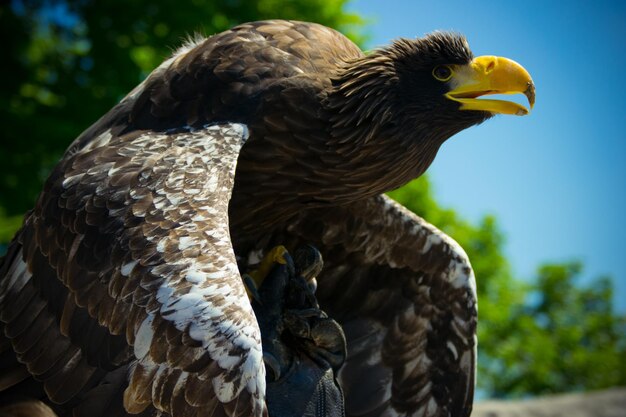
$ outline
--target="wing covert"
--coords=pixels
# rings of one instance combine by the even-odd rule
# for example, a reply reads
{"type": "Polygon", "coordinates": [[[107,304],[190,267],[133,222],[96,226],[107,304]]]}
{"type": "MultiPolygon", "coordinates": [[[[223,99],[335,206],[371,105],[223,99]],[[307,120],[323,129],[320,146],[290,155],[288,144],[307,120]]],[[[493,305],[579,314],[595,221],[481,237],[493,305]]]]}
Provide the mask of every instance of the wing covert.
{"type": "Polygon", "coordinates": [[[339,376],[346,398],[346,415],[353,416],[398,415],[437,416],[468,416],[471,411],[475,377],[477,304],[474,275],[465,252],[454,240],[386,196],[379,196],[363,202],[329,210],[321,209],[304,215],[288,229],[291,235],[320,246],[325,262],[325,268],[318,280],[318,298],[322,307],[343,325],[348,341],[348,358],[339,376]]]}
{"type": "Polygon", "coordinates": [[[212,410],[217,415],[265,415],[265,382],[259,328],[241,282],[228,230],[228,209],[237,158],[248,133],[245,124],[215,124],[196,129],[188,126],[163,132],[135,131],[117,135],[108,130],[70,150],[50,177],[36,207],[10,250],[12,260],[2,281],[4,297],[0,303],[2,318],[18,357],[35,377],[43,382],[50,399],[61,404],[98,388],[104,371],[128,367],[129,376],[123,396],[126,410],[134,414],[154,408],[177,416],[194,415],[199,410],[212,410]],[[34,333],[18,331],[18,325],[30,329],[50,326],[52,350],[32,353],[37,347],[34,333]],[[15,317],[16,298],[37,309],[23,317],[15,317]],[[74,381],[72,389],[52,384],[62,380],[74,381]],[[53,364],[66,360],[59,371],[53,364]],[[76,356],[67,359],[67,348],[76,356]]]}

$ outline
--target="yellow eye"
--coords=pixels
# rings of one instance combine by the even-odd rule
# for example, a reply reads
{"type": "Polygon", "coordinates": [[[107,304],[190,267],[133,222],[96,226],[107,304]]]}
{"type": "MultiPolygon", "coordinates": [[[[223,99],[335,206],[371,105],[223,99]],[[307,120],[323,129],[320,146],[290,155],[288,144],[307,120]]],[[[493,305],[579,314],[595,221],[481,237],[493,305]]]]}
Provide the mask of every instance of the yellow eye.
{"type": "Polygon", "coordinates": [[[436,66],[433,70],[432,75],[438,80],[444,82],[449,80],[452,76],[452,70],[449,66],[443,65],[439,65],[441,66],[436,66]]]}

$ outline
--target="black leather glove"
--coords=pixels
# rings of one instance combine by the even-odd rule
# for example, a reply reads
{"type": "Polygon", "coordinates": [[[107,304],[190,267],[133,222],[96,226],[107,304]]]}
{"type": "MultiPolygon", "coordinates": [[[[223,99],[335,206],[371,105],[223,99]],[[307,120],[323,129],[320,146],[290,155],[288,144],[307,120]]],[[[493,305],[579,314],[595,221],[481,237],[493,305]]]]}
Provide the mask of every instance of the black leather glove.
{"type": "Polygon", "coordinates": [[[289,254],[284,255],[286,265],[276,264],[258,290],[259,299],[252,302],[261,330],[264,357],[267,373],[267,402],[270,417],[344,417],[344,396],[334,376],[346,359],[346,340],[341,326],[329,317],[320,309],[315,296],[315,277],[321,270],[322,262],[320,253],[310,245],[296,251],[293,260],[289,254]]]}

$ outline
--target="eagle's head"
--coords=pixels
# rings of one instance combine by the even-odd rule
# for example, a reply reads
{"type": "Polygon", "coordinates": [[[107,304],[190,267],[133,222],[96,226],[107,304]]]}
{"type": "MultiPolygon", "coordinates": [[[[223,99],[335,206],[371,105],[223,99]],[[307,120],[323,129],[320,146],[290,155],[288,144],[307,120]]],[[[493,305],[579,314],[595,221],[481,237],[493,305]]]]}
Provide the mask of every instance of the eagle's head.
{"type": "Polygon", "coordinates": [[[334,93],[329,96],[330,107],[334,110],[334,136],[344,141],[348,138],[359,146],[359,152],[372,152],[371,161],[387,159],[391,162],[388,176],[381,172],[375,192],[382,192],[399,186],[423,173],[433,160],[441,144],[453,135],[469,127],[480,123],[497,114],[524,115],[530,113],[526,107],[511,101],[486,99],[482,96],[497,94],[525,94],[532,109],[535,97],[535,88],[531,76],[521,65],[507,58],[492,56],[474,57],[465,38],[460,34],[445,32],[435,32],[422,38],[397,40],[387,47],[380,49],[345,66],[334,80],[334,93]]]}
{"type": "Polygon", "coordinates": [[[399,100],[407,115],[420,118],[427,118],[442,126],[453,127],[460,130],[497,114],[525,115],[529,112],[526,107],[510,101],[482,99],[481,96],[496,94],[525,94],[532,109],[535,97],[535,88],[529,73],[519,64],[507,58],[492,56],[474,57],[465,38],[459,34],[436,32],[423,38],[414,40],[398,40],[388,49],[394,58],[397,81],[396,87],[399,100]]]}

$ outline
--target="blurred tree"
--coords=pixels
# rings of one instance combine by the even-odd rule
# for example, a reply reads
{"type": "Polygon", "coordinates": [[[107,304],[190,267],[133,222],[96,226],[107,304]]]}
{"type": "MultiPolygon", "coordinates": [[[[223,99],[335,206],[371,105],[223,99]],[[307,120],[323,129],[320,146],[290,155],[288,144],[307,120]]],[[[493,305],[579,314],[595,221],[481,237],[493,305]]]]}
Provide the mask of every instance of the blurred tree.
{"type": "Polygon", "coordinates": [[[577,282],[583,266],[575,262],[540,266],[537,277],[531,285],[514,278],[507,261],[502,253],[503,239],[494,217],[487,216],[476,226],[459,219],[454,211],[440,208],[433,198],[428,179],[423,177],[390,194],[393,198],[440,228],[457,240],[467,252],[475,271],[479,301],[479,357],[478,386],[490,397],[511,397],[560,392],[597,389],[626,384],[626,317],[615,314],[613,306],[613,289],[611,280],[604,277],[584,285],[577,282]]]}
{"type": "Polygon", "coordinates": [[[597,389],[626,384],[626,319],[614,314],[612,302],[612,284],[608,278],[602,277],[586,285],[577,284],[582,268],[578,262],[561,264],[545,265],[539,268],[537,280],[529,289],[522,304],[513,306],[511,321],[506,329],[492,333],[487,337],[507,340],[507,346],[492,352],[490,359],[485,364],[483,376],[488,380],[488,390],[497,396],[519,396],[531,393],[536,394],[597,389]]]}
{"type": "MultiPolygon", "coordinates": [[[[49,170],[72,140],[134,87],[177,46],[186,35],[198,31],[206,35],[224,30],[240,22],[269,18],[285,18],[315,21],[339,29],[358,42],[364,40],[359,31],[362,19],[345,12],[346,0],[255,0],[193,1],[188,3],[135,1],[96,1],[19,0],[0,7],[0,34],[4,40],[3,63],[0,67],[0,122],[3,126],[0,159],[0,245],[8,241],[20,225],[23,213],[31,208],[49,170]]],[[[452,210],[440,208],[433,198],[427,178],[422,178],[392,193],[393,197],[455,238],[468,252],[477,276],[480,310],[479,384],[488,394],[500,396],[596,388],[626,383],[626,346],[624,318],[613,315],[611,303],[612,287],[606,278],[586,287],[576,287],[574,281],[581,267],[574,264],[545,266],[540,271],[536,285],[529,285],[515,279],[502,252],[503,238],[494,218],[487,216],[477,226],[464,221],[452,210]]]]}

